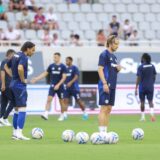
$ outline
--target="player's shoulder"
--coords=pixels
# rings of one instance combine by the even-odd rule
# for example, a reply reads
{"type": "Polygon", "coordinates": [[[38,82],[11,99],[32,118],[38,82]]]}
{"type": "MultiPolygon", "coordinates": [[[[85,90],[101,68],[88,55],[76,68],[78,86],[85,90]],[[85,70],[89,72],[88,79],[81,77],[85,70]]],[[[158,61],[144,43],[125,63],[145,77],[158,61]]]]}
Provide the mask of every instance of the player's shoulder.
{"type": "Polygon", "coordinates": [[[75,65],[72,65],[73,70],[74,69],[78,69],[79,68],[75,65]]]}
{"type": "Polygon", "coordinates": [[[105,50],[102,52],[101,51],[100,57],[107,57],[109,55],[109,51],[107,49],[105,50]]]}
{"type": "Polygon", "coordinates": [[[59,65],[64,68],[66,68],[66,65],[62,63],[59,65]]]}

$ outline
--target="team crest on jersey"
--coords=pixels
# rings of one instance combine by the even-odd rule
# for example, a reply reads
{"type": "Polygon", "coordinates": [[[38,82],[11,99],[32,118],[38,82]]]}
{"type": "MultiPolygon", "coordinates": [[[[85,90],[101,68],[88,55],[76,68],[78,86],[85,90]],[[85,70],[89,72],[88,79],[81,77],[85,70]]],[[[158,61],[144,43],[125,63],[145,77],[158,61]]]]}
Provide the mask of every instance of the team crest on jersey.
{"type": "Polygon", "coordinates": [[[61,67],[58,67],[59,72],[61,69],[61,67]]]}
{"type": "Polygon", "coordinates": [[[52,67],[52,70],[55,70],[55,67],[52,67]]]}
{"type": "Polygon", "coordinates": [[[72,72],[72,69],[70,69],[69,72],[72,72]]]}
{"type": "Polygon", "coordinates": [[[108,104],[109,102],[109,100],[105,100],[105,103],[108,104]]]}
{"type": "Polygon", "coordinates": [[[110,61],[112,61],[113,60],[111,56],[110,61]]]}

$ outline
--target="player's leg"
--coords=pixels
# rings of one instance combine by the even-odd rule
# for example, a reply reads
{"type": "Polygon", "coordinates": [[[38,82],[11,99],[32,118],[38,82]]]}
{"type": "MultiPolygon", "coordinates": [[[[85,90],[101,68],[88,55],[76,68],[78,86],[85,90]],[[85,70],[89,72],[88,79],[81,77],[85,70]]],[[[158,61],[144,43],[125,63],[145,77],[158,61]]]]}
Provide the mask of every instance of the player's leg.
{"type": "Polygon", "coordinates": [[[41,118],[46,119],[44,120],[48,120],[49,109],[50,110],[51,109],[51,105],[53,98],[55,94],[55,92],[52,86],[51,88],[50,86],[49,91],[46,104],[45,106],[45,110],[43,114],[42,113],[41,118]]]}
{"type": "Polygon", "coordinates": [[[154,108],[153,99],[154,91],[148,91],[147,94],[147,99],[149,104],[150,110],[151,120],[153,123],[156,119],[154,113],[154,108]]]}
{"type": "Polygon", "coordinates": [[[139,92],[140,104],[141,116],[140,121],[145,121],[145,92],[139,92]]]}

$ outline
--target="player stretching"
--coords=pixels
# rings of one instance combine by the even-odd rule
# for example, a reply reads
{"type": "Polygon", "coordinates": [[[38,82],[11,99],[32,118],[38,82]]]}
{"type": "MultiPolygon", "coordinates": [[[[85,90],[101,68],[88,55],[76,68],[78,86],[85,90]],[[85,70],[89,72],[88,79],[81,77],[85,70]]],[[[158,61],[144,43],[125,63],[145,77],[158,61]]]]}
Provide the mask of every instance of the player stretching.
{"type": "Polygon", "coordinates": [[[141,112],[141,117],[140,121],[145,121],[145,98],[146,96],[149,103],[151,119],[151,121],[155,121],[154,110],[153,100],[154,86],[155,81],[156,77],[156,72],[155,68],[153,64],[151,64],[151,56],[149,54],[145,53],[142,56],[141,60],[142,64],[138,67],[137,74],[136,86],[135,90],[135,94],[136,96],[138,92],[137,91],[139,85],[139,95],[141,106],[140,104],[141,112]]]}
{"type": "Polygon", "coordinates": [[[11,82],[11,78],[10,75],[8,75],[4,68],[4,67],[7,62],[7,61],[11,59],[15,53],[15,51],[11,49],[9,49],[6,54],[6,58],[2,61],[1,66],[1,93],[2,93],[1,95],[1,99],[0,116],[0,126],[2,125],[7,126],[11,126],[11,125],[7,118],[8,118],[8,117],[14,106],[13,106],[11,102],[10,104],[11,96],[11,92],[9,88],[10,82],[11,82]]]}
{"type": "Polygon", "coordinates": [[[78,68],[74,65],[72,64],[73,62],[73,58],[71,57],[67,57],[66,59],[67,73],[67,77],[65,83],[66,87],[65,94],[65,104],[67,107],[65,108],[68,108],[69,103],[69,99],[72,95],[74,97],[77,103],[80,107],[83,112],[83,120],[87,120],[88,119],[88,115],[85,111],[85,107],[83,103],[80,98],[80,91],[78,82],[79,72],[78,68]]]}
{"type": "Polygon", "coordinates": [[[31,83],[35,83],[40,80],[44,78],[49,74],[50,80],[50,85],[49,92],[46,105],[45,107],[45,111],[43,115],[41,117],[46,120],[48,120],[48,113],[51,107],[51,103],[56,93],[57,93],[61,107],[61,114],[58,120],[61,121],[65,120],[67,118],[66,111],[65,113],[66,109],[64,102],[64,82],[66,79],[66,69],[65,65],[61,63],[61,54],[56,52],[55,54],[54,52],[54,63],[53,63],[48,67],[47,71],[43,72],[43,73],[36,77],[31,80],[31,83]]]}
{"type": "Polygon", "coordinates": [[[115,100],[115,91],[117,80],[117,73],[121,70],[121,66],[117,64],[117,59],[115,55],[112,53],[115,52],[118,48],[119,44],[119,40],[113,35],[112,35],[108,37],[106,44],[107,49],[105,50],[100,54],[98,68],[98,73],[100,78],[98,86],[99,92],[99,104],[101,107],[99,115],[99,131],[102,132],[107,132],[107,128],[109,123],[109,119],[110,113],[114,104],[115,100]]]}
{"type": "Polygon", "coordinates": [[[30,139],[24,136],[22,132],[22,130],[24,127],[26,115],[26,111],[27,93],[27,88],[26,90],[27,82],[28,63],[28,55],[29,57],[33,55],[35,51],[35,44],[34,44],[31,42],[25,42],[22,47],[21,50],[21,51],[14,55],[12,59],[8,61],[6,65],[5,64],[5,69],[9,74],[9,68],[11,68],[12,72],[12,80],[10,86],[11,91],[12,93],[12,97],[11,102],[15,108],[15,112],[13,118],[13,133],[12,138],[16,140],[30,140],[30,139]]]}

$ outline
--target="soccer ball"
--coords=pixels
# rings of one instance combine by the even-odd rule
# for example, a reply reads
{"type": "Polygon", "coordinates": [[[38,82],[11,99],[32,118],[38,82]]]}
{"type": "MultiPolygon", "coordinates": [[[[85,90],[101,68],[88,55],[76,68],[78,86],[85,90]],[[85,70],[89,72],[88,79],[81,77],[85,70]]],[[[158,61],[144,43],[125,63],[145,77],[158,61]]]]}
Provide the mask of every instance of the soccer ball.
{"type": "Polygon", "coordinates": [[[44,135],[44,133],[42,129],[40,128],[34,128],[33,127],[32,131],[31,135],[32,133],[32,138],[35,139],[42,139],[44,135]]]}
{"type": "Polygon", "coordinates": [[[85,132],[80,132],[76,134],[76,140],[78,143],[79,144],[83,144],[87,143],[89,139],[89,135],[85,132]]]}
{"type": "Polygon", "coordinates": [[[142,140],[144,137],[144,131],[140,128],[135,128],[134,130],[133,128],[132,134],[132,138],[135,140],[142,140]]]}
{"type": "Polygon", "coordinates": [[[96,132],[92,134],[90,138],[90,140],[92,144],[103,144],[104,142],[104,135],[98,132],[96,132]]]}
{"type": "Polygon", "coordinates": [[[73,130],[65,130],[62,134],[62,138],[64,142],[69,142],[73,141],[75,134],[73,130]]]}
{"type": "Polygon", "coordinates": [[[114,144],[118,143],[119,139],[119,137],[117,133],[115,132],[110,132],[106,133],[106,135],[104,137],[104,143],[107,144],[114,144]]]}

